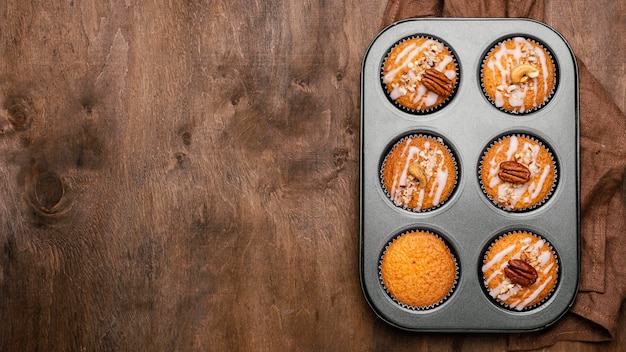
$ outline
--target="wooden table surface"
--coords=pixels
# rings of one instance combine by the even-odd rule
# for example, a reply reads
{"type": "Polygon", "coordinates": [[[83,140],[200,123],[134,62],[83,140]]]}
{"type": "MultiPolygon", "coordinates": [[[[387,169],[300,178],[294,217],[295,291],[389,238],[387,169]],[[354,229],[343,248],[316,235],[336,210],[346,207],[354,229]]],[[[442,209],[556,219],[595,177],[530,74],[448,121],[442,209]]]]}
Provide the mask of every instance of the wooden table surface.
{"type": "MultiPolygon", "coordinates": [[[[271,351],[294,350],[329,351],[505,351],[506,334],[412,334],[388,326],[374,315],[362,296],[358,271],[359,72],[365,49],[379,30],[386,1],[354,0],[331,2],[305,1],[83,1],[5,0],[0,2],[0,173],[0,349],[7,351],[271,351]]],[[[626,1],[546,0],[546,22],[561,32],[622,109],[626,111],[625,21],[626,1]]],[[[626,309],[622,309],[620,328],[614,342],[598,344],[561,342],[545,351],[619,351],[626,345],[626,309]]]]}

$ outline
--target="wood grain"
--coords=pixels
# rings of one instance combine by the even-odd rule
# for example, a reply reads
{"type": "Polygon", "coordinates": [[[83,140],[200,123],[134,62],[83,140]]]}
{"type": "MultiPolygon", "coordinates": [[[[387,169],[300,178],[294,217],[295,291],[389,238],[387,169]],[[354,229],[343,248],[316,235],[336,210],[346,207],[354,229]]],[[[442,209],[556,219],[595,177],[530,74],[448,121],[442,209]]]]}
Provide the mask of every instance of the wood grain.
{"type": "MultiPolygon", "coordinates": [[[[384,1],[309,2],[187,1],[6,1],[0,3],[0,102],[0,195],[0,317],[0,346],[6,351],[189,351],[370,350],[503,351],[506,347],[506,335],[442,334],[413,334],[394,329],[378,319],[363,300],[358,278],[358,224],[359,92],[361,60],[369,43],[379,30],[384,1]]],[[[625,112],[624,38],[614,37],[607,46],[606,32],[623,32],[625,1],[601,1],[604,7],[585,2],[549,0],[546,19],[565,35],[576,51],[608,89],[625,112]]],[[[616,351],[626,344],[624,322],[614,342],[601,344],[559,343],[548,351],[616,351]]]]}

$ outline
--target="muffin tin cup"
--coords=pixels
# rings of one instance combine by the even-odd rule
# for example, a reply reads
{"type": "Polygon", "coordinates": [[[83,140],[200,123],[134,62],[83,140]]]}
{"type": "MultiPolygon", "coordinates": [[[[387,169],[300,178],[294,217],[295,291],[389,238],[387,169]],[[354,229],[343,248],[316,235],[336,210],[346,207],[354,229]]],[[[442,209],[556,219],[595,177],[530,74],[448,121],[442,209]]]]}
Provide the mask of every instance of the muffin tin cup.
{"type": "MultiPolygon", "coordinates": [[[[535,310],[545,303],[549,302],[552,296],[556,290],[559,284],[559,274],[560,270],[559,261],[559,257],[556,251],[549,241],[544,237],[536,233],[522,229],[516,229],[500,234],[490,242],[488,246],[482,251],[483,258],[487,258],[487,253],[491,250],[496,241],[500,240],[506,237],[506,236],[521,232],[528,233],[537,239],[542,240],[552,253],[552,255],[555,259],[556,271],[555,284],[548,294],[535,304],[526,306],[521,309],[509,306],[504,302],[500,301],[489,294],[489,289],[484,282],[482,287],[485,295],[491,299],[493,303],[504,309],[514,312],[526,312],[535,310]]],[[[482,268],[485,261],[484,259],[479,263],[478,270],[478,276],[484,278],[484,274],[482,268]]]]}
{"type": "Polygon", "coordinates": [[[407,20],[395,23],[378,34],[364,55],[361,77],[360,233],[359,253],[360,277],[364,297],[373,310],[381,319],[399,328],[414,331],[471,332],[513,332],[538,330],[550,325],[568,311],[576,296],[579,277],[579,167],[578,78],[574,55],[565,40],[553,29],[539,22],[523,19],[443,19],[430,18],[407,20]],[[473,270],[461,270],[453,294],[435,308],[424,310],[407,309],[391,299],[380,281],[379,261],[385,247],[394,235],[411,228],[428,228],[445,235],[448,242],[455,250],[459,268],[475,268],[481,265],[484,250],[495,237],[508,231],[524,229],[545,237],[558,254],[559,266],[558,285],[549,299],[532,309],[520,311],[504,309],[484,293],[482,275],[473,270]],[[453,146],[459,173],[456,188],[450,199],[436,209],[426,212],[411,212],[396,206],[390,201],[380,183],[380,165],[391,142],[415,131],[425,131],[440,136],[453,146]],[[519,133],[538,137],[549,146],[558,165],[558,182],[548,200],[541,206],[525,212],[504,212],[484,195],[476,170],[485,147],[500,136],[508,133],[519,133]],[[442,108],[429,114],[417,115],[402,111],[389,101],[380,84],[380,67],[390,47],[402,39],[416,34],[428,34],[441,39],[454,51],[459,67],[459,82],[455,96],[442,108]],[[558,85],[549,102],[540,109],[528,114],[511,114],[499,110],[483,94],[480,79],[480,68],[484,55],[493,43],[510,36],[534,37],[549,48],[558,67],[558,85]]]}
{"type": "Polygon", "coordinates": [[[520,212],[518,213],[529,212],[535,210],[542,206],[549,201],[558,183],[559,177],[559,169],[558,162],[552,151],[552,148],[539,138],[531,134],[520,132],[510,131],[492,141],[482,152],[477,171],[477,177],[480,183],[481,189],[486,197],[496,206],[503,211],[512,212],[520,212]],[[484,159],[488,150],[501,141],[512,136],[527,138],[538,144],[547,151],[551,159],[552,165],[552,170],[554,170],[554,178],[549,190],[545,197],[534,205],[522,208],[517,208],[507,207],[498,202],[493,195],[490,195],[485,188],[485,185],[481,176],[482,170],[485,166],[484,159]]]}
{"type": "MultiPolygon", "coordinates": [[[[483,78],[483,65],[485,62],[487,56],[497,47],[507,41],[512,40],[516,37],[523,37],[525,40],[541,47],[552,62],[552,68],[555,78],[554,84],[551,90],[546,94],[546,98],[536,106],[523,111],[509,110],[503,107],[498,107],[499,110],[506,113],[514,115],[521,115],[533,113],[539,110],[549,103],[557,88],[559,83],[559,72],[558,65],[550,49],[541,41],[531,36],[525,35],[512,35],[498,40],[490,46],[488,51],[483,54],[483,60],[480,68],[480,77],[483,78]]],[[[496,107],[496,102],[490,97],[485,87],[481,83],[481,88],[486,99],[488,99],[496,107]]]]}
{"type": "Polygon", "coordinates": [[[402,308],[414,311],[426,311],[434,309],[443,304],[453,295],[457,285],[460,272],[460,270],[457,258],[456,251],[442,235],[429,229],[419,228],[412,228],[414,229],[407,230],[395,236],[386,244],[382,253],[379,258],[379,277],[380,283],[391,300],[402,308]],[[399,238],[404,235],[415,231],[429,234],[434,236],[443,242],[450,253],[455,266],[455,277],[450,289],[439,301],[429,305],[415,306],[406,304],[400,301],[389,291],[385,285],[382,270],[383,260],[390,245],[399,238]]]}
{"type": "Polygon", "coordinates": [[[417,33],[398,40],[395,44],[390,47],[380,65],[380,82],[389,102],[402,111],[415,115],[426,115],[437,111],[445,107],[454,97],[460,82],[459,67],[459,63],[457,59],[455,51],[442,39],[432,35],[417,33]],[[418,38],[430,39],[442,45],[450,52],[452,61],[454,62],[456,74],[456,80],[451,92],[442,102],[431,107],[415,110],[417,109],[411,109],[397,102],[391,98],[391,94],[388,90],[384,81],[384,68],[386,59],[391,53],[394,48],[408,40],[415,39],[420,39],[418,38]]]}
{"type": "Polygon", "coordinates": [[[433,211],[444,205],[453,197],[456,190],[459,176],[459,171],[456,159],[456,154],[452,149],[448,142],[444,141],[442,137],[424,131],[422,132],[413,132],[396,140],[394,144],[389,149],[384,159],[381,163],[380,170],[380,181],[382,190],[388,198],[390,202],[394,203],[394,205],[406,211],[418,213],[423,213],[433,211]],[[407,138],[425,138],[430,139],[440,144],[447,152],[451,156],[453,165],[454,166],[453,170],[447,170],[450,172],[454,172],[454,183],[451,191],[440,200],[439,203],[427,208],[419,209],[410,208],[400,204],[395,204],[394,198],[385,187],[384,182],[384,170],[388,155],[394,149],[407,140],[407,138]]]}

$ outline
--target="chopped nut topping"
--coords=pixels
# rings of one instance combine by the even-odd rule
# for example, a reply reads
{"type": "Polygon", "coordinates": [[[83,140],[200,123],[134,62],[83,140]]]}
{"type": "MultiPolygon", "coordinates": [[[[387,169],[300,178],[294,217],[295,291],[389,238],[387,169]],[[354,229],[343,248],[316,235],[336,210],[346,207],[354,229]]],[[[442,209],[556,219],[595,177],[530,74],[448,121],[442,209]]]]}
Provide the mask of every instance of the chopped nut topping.
{"type": "Polygon", "coordinates": [[[533,47],[524,43],[521,48],[521,52],[522,54],[518,62],[518,66],[513,68],[510,77],[512,82],[523,86],[527,86],[531,78],[535,78],[539,76],[539,72],[536,66],[538,62],[537,55],[533,47]]]}
{"type": "Polygon", "coordinates": [[[401,84],[394,83],[391,87],[398,90],[397,91],[400,95],[404,96],[410,93],[416,93],[418,85],[421,84],[423,72],[435,66],[441,60],[437,57],[443,50],[443,48],[436,44],[432,44],[428,49],[423,52],[423,56],[415,60],[408,63],[407,66],[408,71],[400,77],[401,84]]]}
{"type": "Polygon", "coordinates": [[[443,152],[439,149],[430,148],[420,151],[418,159],[411,165],[412,171],[408,170],[406,186],[397,188],[394,203],[399,206],[408,206],[414,193],[425,187],[428,181],[435,173],[435,169],[444,164],[443,152]],[[423,177],[414,171],[419,168],[420,172],[423,172],[423,177]]]}

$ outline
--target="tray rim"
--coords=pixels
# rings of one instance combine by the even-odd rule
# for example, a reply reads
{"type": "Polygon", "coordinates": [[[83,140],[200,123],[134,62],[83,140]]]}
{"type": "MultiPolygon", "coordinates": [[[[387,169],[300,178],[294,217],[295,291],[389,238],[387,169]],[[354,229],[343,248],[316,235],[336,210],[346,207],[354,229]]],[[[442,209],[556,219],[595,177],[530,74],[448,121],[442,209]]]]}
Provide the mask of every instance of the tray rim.
{"type": "MultiPolygon", "coordinates": [[[[577,296],[580,276],[580,142],[579,115],[579,92],[578,69],[575,56],[569,44],[561,34],[545,23],[531,19],[491,18],[411,18],[392,23],[377,34],[365,51],[361,68],[360,101],[360,125],[359,192],[359,273],[362,292],[367,303],[379,318],[391,325],[404,330],[416,331],[465,332],[507,332],[524,332],[540,330],[553,324],[568,312],[577,296]],[[441,328],[431,328],[407,326],[399,323],[381,311],[372,300],[364,276],[364,268],[365,254],[363,250],[364,234],[363,228],[364,222],[364,199],[363,190],[364,186],[363,153],[365,141],[364,134],[364,113],[363,109],[365,92],[364,75],[367,58],[373,46],[384,33],[402,25],[420,22],[478,22],[526,22],[545,27],[556,34],[565,45],[571,57],[575,79],[574,93],[575,105],[574,113],[575,125],[575,143],[576,147],[574,159],[576,177],[575,182],[576,193],[575,197],[576,209],[576,270],[574,291],[566,307],[562,312],[546,323],[534,326],[511,328],[441,328]]],[[[557,288],[551,299],[558,294],[560,287],[557,288]]],[[[427,314],[433,311],[417,312],[417,314],[427,314]]],[[[446,305],[435,308],[434,310],[444,309],[446,305]]],[[[472,269],[466,268],[462,270],[468,271],[472,269]]],[[[459,295],[455,291],[452,296],[459,295]]],[[[433,35],[440,36],[434,32],[433,35]]],[[[463,282],[459,282],[460,287],[463,282]]],[[[530,313],[534,314],[535,310],[530,313]]],[[[541,310],[540,306],[537,310],[541,310]]]]}

